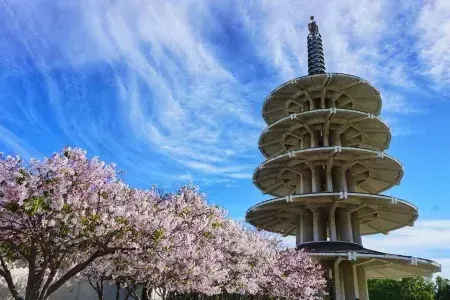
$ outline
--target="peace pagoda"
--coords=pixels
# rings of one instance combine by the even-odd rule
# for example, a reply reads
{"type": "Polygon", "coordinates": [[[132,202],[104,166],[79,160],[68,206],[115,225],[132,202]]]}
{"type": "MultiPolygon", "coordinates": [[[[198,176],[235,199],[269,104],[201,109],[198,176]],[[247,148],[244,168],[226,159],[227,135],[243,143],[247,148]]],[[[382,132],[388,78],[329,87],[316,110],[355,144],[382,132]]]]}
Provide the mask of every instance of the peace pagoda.
{"type": "Polygon", "coordinates": [[[409,276],[427,276],[440,271],[440,265],[433,261],[415,257],[385,253],[364,248],[361,237],[370,234],[387,234],[394,230],[413,225],[418,216],[418,208],[409,202],[381,193],[400,183],[403,175],[403,168],[400,162],[384,152],[389,146],[391,135],[389,127],[379,116],[383,100],[378,89],[362,78],[347,74],[326,72],[322,41],[318,26],[312,16],[307,39],[308,61],[308,75],[290,80],[272,91],[263,104],[262,115],[267,124],[258,141],[259,149],[266,159],[253,173],[253,183],[264,193],[275,198],[254,205],[246,212],[246,221],[260,229],[288,236],[295,236],[297,249],[305,249],[324,266],[329,284],[322,299],[349,300],[368,300],[367,278],[397,278],[409,276]]]}

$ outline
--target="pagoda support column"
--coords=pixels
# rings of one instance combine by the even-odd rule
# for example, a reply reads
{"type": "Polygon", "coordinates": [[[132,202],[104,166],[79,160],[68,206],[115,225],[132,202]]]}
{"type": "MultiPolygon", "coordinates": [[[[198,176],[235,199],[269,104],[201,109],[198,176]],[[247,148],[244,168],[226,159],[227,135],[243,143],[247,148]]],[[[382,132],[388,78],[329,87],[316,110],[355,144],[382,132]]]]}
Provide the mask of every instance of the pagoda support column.
{"type": "Polygon", "coordinates": [[[332,174],[333,162],[333,158],[330,158],[327,163],[326,170],[326,191],[329,192],[333,192],[333,185],[332,174]]]}
{"type": "Polygon", "coordinates": [[[303,193],[308,194],[312,192],[312,171],[307,169],[302,175],[303,185],[303,193]]]}
{"type": "Polygon", "coordinates": [[[303,241],[301,242],[309,242],[314,240],[314,232],[313,217],[313,213],[307,210],[305,210],[303,216],[303,229],[304,227],[303,234],[303,241]]]}
{"type": "Polygon", "coordinates": [[[296,245],[298,245],[302,243],[303,242],[304,234],[303,219],[303,215],[300,215],[298,218],[297,222],[296,235],[296,245]]]}
{"type": "Polygon", "coordinates": [[[345,172],[345,176],[346,190],[349,192],[355,192],[356,188],[356,186],[354,182],[353,176],[350,170],[348,168],[345,172]]]}
{"type": "Polygon", "coordinates": [[[344,175],[342,169],[342,167],[338,166],[333,166],[333,179],[334,191],[337,192],[344,191],[344,175]]]}
{"type": "Polygon", "coordinates": [[[318,210],[316,207],[308,206],[308,208],[310,211],[312,215],[312,222],[313,236],[313,240],[315,241],[319,241],[319,227],[318,210]]]}
{"type": "Polygon", "coordinates": [[[338,300],[345,300],[340,296],[342,296],[341,281],[341,273],[340,264],[343,258],[339,257],[335,260],[335,261],[333,265],[333,299],[338,300]]]}
{"type": "Polygon", "coordinates": [[[348,211],[349,210],[347,210],[343,208],[338,208],[337,211],[337,228],[339,240],[342,241],[353,242],[353,235],[351,225],[350,215],[348,211]]]}
{"type": "Polygon", "coordinates": [[[359,295],[359,300],[369,300],[368,290],[367,283],[366,275],[365,270],[362,266],[357,266],[359,267],[356,267],[357,278],[359,295]]]}
{"type": "Polygon", "coordinates": [[[330,207],[329,214],[329,224],[330,240],[333,241],[337,241],[336,219],[336,213],[337,203],[335,203],[330,207]]]}
{"type": "Polygon", "coordinates": [[[343,275],[342,282],[343,280],[344,288],[345,300],[353,300],[357,298],[358,294],[356,272],[353,268],[351,261],[343,261],[342,263],[341,261],[341,266],[343,275]]]}
{"type": "Polygon", "coordinates": [[[358,212],[356,211],[352,213],[351,214],[351,221],[353,242],[362,245],[362,241],[360,232],[360,228],[358,212]]]}
{"type": "Polygon", "coordinates": [[[314,186],[313,187],[313,193],[315,187],[315,192],[323,192],[323,184],[324,184],[321,179],[321,176],[322,166],[314,166],[314,176],[313,185],[316,185],[314,186]]]}
{"type": "Polygon", "coordinates": [[[318,237],[318,241],[326,241],[327,239],[326,217],[326,215],[323,209],[317,209],[317,221],[318,237]]]}

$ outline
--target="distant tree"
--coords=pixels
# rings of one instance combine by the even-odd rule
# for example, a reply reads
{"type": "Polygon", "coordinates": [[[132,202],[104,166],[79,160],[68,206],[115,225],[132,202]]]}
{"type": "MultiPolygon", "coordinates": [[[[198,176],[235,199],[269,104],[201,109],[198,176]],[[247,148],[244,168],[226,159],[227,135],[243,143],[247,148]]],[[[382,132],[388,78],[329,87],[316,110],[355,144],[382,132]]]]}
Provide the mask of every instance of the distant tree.
{"type": "Polygon", "coordinates": [[[450,281],[447,279],[446,279],[439,276],[436,279],[436,291],[435,300],[449,300],[450,298],[450,281]]]}
{"type": "MultiPolygon", "coordinates": [[[[435,285],[432,280],[422,277],[410,277],[408,278],[404,278],[400,280],[388,279],[381,279],[369,280],[368,284],[369,292],[369,296],[371,300],[435,300],[435,285]]],[[[442,300],[447,298],[438,298],[442,300]]]]}
{"type": "Polygon", "coordinates": [[[372,300],[397,300],[401,299],[399,286],[399,282],[395,280],[389,279],[373,279],[368,281],[369,298],[372,300]]]}

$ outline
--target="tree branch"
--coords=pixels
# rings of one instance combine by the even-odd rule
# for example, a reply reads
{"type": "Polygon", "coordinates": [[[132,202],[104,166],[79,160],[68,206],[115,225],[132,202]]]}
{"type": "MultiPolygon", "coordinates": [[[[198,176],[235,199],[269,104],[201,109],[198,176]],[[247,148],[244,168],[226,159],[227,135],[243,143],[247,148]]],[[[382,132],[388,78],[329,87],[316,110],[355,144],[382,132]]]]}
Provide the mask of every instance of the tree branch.
{"type": "Polygon", "coordinates": [[[5,280],[7,282],[8,288],[12,296],[15,300],[23,300],[23,297],[20,296],[14,283],[12,279],[12,276],[3,258],[4,257],[0,255],[0,263],[1,265],[0,274],[5,280]]]}
{"type": "Polygon", "coordinates": [[[33,292],[35,288],[36,266],[36,249],[33,241],[31,244],[30,250],[30,254],[28,264],[28,276],[26,289],[25,294],[25,298],[29,298],[33,292]]]}
{"type": "Polygon", "coordinates": [[[57,290],[60,287],[71,278],[86,268],[91,263],[96,259],[102,256],[103,256],[114,253],[114,249],[107,249],[103,251],[97,251],[92,254],[88,259],[81,263],[75,266],[66,273],[58,280],[50,286],[45,294],[44,298],[47,297],[57,290]]]}

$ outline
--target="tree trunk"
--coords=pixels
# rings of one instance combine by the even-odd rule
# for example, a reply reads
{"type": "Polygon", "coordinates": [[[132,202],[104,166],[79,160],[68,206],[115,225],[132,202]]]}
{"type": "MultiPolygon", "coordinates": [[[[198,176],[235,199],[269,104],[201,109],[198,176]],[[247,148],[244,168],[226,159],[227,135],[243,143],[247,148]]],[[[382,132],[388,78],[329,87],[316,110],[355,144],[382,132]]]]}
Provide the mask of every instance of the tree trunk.
{"type": "Polygon", "coordinates": [[[118,281],[115,282],[116,286],[116,295],[115,299],[118,300],[120,300],[120,295],[121,291],[120,282],[118,281]]]}
{"type": "Polygon", "coordinates": [[[102,300],[104,299],[103,296],[104,292],[103,285],[103,280],[97,280],[95,283],[95,287],[94,285],[89,277],[88,278],[88,282],[90,285],[95,291],[97,295],[98,299],[98,300],[102,300]]]}
{"type": "Polygon", "coordinates": [[[147,293],[148,289],[144,286],[142,290],[141,300],[149,300],[147,296],[147,293]]]}
{"type": "Polygon", "coordinates": [[[11,295],[15,300],[23,300],[25,299],[21,296],[20,296],[14,283],[13,282],[12,276],[2,256],[0,254],[0,264],[1,262],[0,274],[5,280],[6,282],[11,295]]]}

